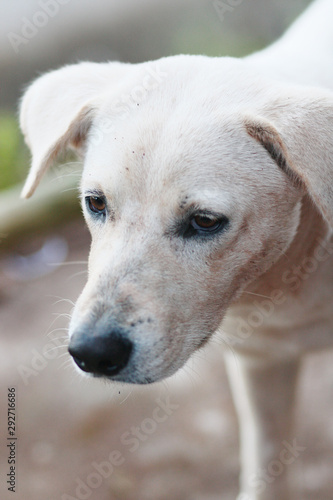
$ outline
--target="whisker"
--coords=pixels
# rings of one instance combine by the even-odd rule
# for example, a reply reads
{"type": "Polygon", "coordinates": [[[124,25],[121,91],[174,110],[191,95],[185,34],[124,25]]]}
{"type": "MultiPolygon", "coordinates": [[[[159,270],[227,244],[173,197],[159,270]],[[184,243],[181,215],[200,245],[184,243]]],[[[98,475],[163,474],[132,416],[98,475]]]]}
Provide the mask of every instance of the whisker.
{"type": "MultiPolygon", "coordinates": [[[[62,327],[58,327],[60,328],[56,328],[46,334],[46,336],[50,337],[50,335],[51,335],[55,332],[60,331],[64,331],[68,332],[68,328],[62,327]]],[[[56,335],[58,336],[54,336],[55,339],[65,338],[68,336],[66,335],[60,336],[56,335]]]]}
{"type": "MultiPolygon", "coordinates": [[[[64,356],[68,357],[66,356],[70,356],[68,352],[69,351],[67,351],[63,353],[58,356],[57,359],[63,358],[64,356]]],[[[71,361],[71,358],[70,359],[71,361]]]]}
{"type": "Polygon", "coordinates": [[[284,252],[283,251],[281,252],[284,257],[290,262],[291,262],[291,260],[289,256],[284,252]]]}
{"type": "Polygon", "coordinates": [[[270,297],[266,295],[258,294],[253,292],[243,291],[242,293],[250,295],[252,295],[264,298],[270,299],[270,297]]]}
{"type": "MultiPolygon", "coordinates": [[[[57,175],[52,179],[51,178],[51,182],[53,182],[59,179],[65,178],[73,176],[80,176],[82,175],[82,171],[78,170],[74,170],[71,172],[64,173],[64,172],[57,175]]],[[[62,166],[68,166],[71,164],[65,164],[62,166]]]]}
{"type": "Polygon", "coordinates": [[[71,367],[72,363],[71,359],[67,359],[60,365],[59,365],[58,369],[60,370],[65,369],[71,367]]]}
{"type": "Polygon", "coordinates": [[[60,341],[60,339],[63,343],[59,345],[57,343],[55,347],[59,347],[60,348],[64,346],[64,345],[68,346],[69,342],[69,338],[67,334],[66,336],[62,336],[57,338],[51,338],[50,340],[54,342],[55,341],[60,341]]]}
{"type": "MultiPolygon", "coordinates": [[[[46,351],[44,351],[44,354],[47,354],[56,349],[60,349],[67,348],[68,346],[68,344],[62,344],[64,345],[56,346],[55,346],[51,348],[46,351]]],[[[58,357],[60,357],[59,355],[58,357]]]]}
{"type": "MultiPolygon", "coordinates": [[[[227,348],[232,354],[236,362],[238,363],[237,353],[236,352],[231,344],[221,336],[221,338],[219,335],[219,341],[222,342],[218,344],[221,345],[223,345],[227,347],[227,348]]],[[[228,333],[221,329],[220,329],[218,333],[222,335],[225,334],[227,337],[230,336],[228,333]]]]}
{"type": "Polygon", "coordinates": [[[59,297],[57,296],[49,295],[50,298],[54,298],[58,299],[57,301],[52,304],[54,306],[59,303],[61,302],[65,302],[71,304],[73,306],[75,306],[75,304],[72,300],[64,298],[59,297]]]}
{"type": "Polygon", "coordinates": [[[64,330],[62,331],[68,331],[68,327],[61,327],[55,328],[50,331],[49,331],[50,329],[56,322],[59,318],[60,317],[55,317],[50,324],[46,332],[45,331],[45,336],[49,336],[52,335],[53,332],[58,331],[64,330]]]}
{"type": "Polygon", "coordinates": [[[193,388],[198,387],[199,382],[203,379],[202,378],[198,372],[194,369],[194,367],[189,364],[186,364],[184,367],[184,375],[185,373],[188,377],[191,383],[193,388]]]}
{"type": "Polygon", "coordinates": [[[120,405],[124,403],[124,401],[125,403],[127,399],[131,396],[133,392],[133,388],[132,387],[130,391],[125,398],[119,403],[120,405]]]}
{"type": "Polygon", "coordinates": [[[78,276],[83,275],[88,273],[88,271],[86,270],[85,270],[75,273],[69,277],[68,277],[66,281],[68,281],[78,276]]]}
{"type": "MultiPolygon", "coordinates": [[[[71,265],[84,265],[88,264],[88,260],[85,260],[81,261],[68,261],[60,263],[58,264],[62,266],[71,265]]],[[[52,263],[51,265],[56,265],[52,263]]]]}
{"type": "Polygon", "coordinates": [[[68,313],[52,313],[52,315],[56,315],[57,317],[57,319],[62,317],[71,318],[71,315],[68,313]]]}
{"type": "Polygon", "coordinates": [[[78,172],[74,172],[72,173],[62,174],[54,177],[50,180],[51,184],[53,182],[60,182],[60,181],[71,177],[79,179],[81,177],[82,173],[78,172]]]}
{"type": "Polygon", "coordinates": [[[60,191],[62,192],[60,193],[65,193],[71,191],[77,191],[78,187],[70,187],[72,188],[68,188],[60,191]]]}

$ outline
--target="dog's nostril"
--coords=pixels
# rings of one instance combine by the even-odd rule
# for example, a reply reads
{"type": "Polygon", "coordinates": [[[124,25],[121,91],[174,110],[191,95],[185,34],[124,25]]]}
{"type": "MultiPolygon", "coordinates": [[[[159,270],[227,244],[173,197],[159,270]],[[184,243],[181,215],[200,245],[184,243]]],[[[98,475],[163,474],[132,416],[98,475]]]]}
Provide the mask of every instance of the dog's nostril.
{"type": "Polygon", "coordinates": [[[123,367],[122,365],[113,364],[108,360],[103,360],[98,363],[98,372],[110,376],[117,374],[123,367]]]}
{"type": "Polygon", "coordinates": [[[113,376],[119,373],[128,363],[132,349],[132,343],[127,339],[111,333],[107,335],[99,336],[80,334],[79,332],[74,334],[70,340],[69,351],[75,362],[80,369],[86,372],[107,376],[113,376]]]}
{"type": "Polygon", "coordinates": [[[73,356],[73,359],[79,368],[84,371],[88,372],[91,370],[89,370],[87,365],[86,362],[78,358],[73,356]]]}

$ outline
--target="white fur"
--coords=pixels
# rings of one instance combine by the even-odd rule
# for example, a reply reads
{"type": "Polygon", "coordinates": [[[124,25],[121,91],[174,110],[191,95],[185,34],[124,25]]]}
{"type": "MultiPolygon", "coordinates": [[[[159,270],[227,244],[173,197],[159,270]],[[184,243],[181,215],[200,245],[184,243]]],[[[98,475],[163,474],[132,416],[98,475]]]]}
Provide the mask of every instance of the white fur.
{"type": "Polygon", "coordinates": [[[83,197],[95,190],[102,191],[108,201],[110,213],[105,223],[96,222],[83,203],[85,216],[92,235],[88,282],[76,305],[71,323],[70,335],[90,319],[106,312],[122,326],[136,348],[128,364],[113,380],[139,383],[158,380],[173,373],[222,325],[225,337],[238,355],[238,366],[226,350],[226,359],[239,416],[242,442],[241,499],[246,500],[291,500],[295,497],[287,477],[288,467],[272,482],[260,488],[254,477],[283,451],[283,443],[293,440],[291,421],[298,368],[302,355],[310,350],[332,346],[333,249],[331,236],[333,225],[333,38],[331,26],[333,7],[331,0],[317,0],[284,36],[269,48],[242,60],[196,56],[177,56],[137,65],[80,63],[46,74],[31,85],[24,96],[21,111],[21,126],[32,152],[32,167],[23,192],[24,197],[32,195],[44,172],[63,151],[72,146],[85,159],[81,188],[83,197]],[[183,238],[173,228],[191,206],[199,213],[206,210],[227,216],[230,221],[228,229],[212,238],[183,238]],[[258,325],[253,326],[256,310],[258,325]]]}

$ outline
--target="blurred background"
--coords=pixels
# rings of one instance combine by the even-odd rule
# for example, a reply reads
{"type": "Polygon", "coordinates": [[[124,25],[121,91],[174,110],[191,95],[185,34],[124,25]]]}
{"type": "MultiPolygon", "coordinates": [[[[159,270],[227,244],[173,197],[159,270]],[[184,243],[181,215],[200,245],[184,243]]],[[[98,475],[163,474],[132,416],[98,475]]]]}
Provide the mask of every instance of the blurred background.
{"type": "MultiPolygon", "coordinates": [[[[29,166],[29,154],[18,129],[17,114],[19,100],[26,85],[44,71],[81,60],[105,61],[114,59],[131,62],[138,62],[180,53],[241,56],[261,48],[277,38],[310,2],[306,0],[248,0],[226,3],[231,8],[221,16],[221,2],[204,0],[2,0],[0,4],[0,348],[0,499],[14,498],[28,500],[70,500],[77,499],[112,500],[232,500],[237,494],[238,462],[237,423],[217,339],[191,360],[182,372],[163,383],[143,388],[107,384],[82,378],[74,371],[66,350],[67,325],[70,311],[86,280],[86,265],[90,238],[81,216],[76,187],[80,176],[80,165],[73,159],[62,168],[58,165],[46,178],[31,201],[20,201],[19,193],[29,166]],[[7,387],[15,387],[17,395],[17,469],[16,496],[8,492],[5,475],[8,471],[7,424],[7,387]],[[165,417],[162,422],[155,421],[156,409],[165,417]]],[[[313,356],[306,364],[301,380],[297,413],[299,440],[308,449],[292,467],[305,499],[332,499],[333,438],[332,355],[313,356]]]]}

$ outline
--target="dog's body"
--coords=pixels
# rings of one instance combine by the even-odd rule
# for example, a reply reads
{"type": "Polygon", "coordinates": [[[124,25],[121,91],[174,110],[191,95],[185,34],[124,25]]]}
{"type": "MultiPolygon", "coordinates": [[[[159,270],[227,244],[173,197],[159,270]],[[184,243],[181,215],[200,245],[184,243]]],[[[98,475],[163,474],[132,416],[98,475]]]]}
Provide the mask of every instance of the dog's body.
{"type": "Polygon", "coordinates": [[[88,282],[75,308],[70,327],[70,351],[81,370],[124,382],[149,383],[172,374],[222,326],[223,336],[232,349],[226,348],[225,355],[240,421],[242,457],[241,500],[290,500],[296,498],[287,479],[287,466],[268,484],[258,480],[261,470],[274,462],[287,442],[294,442],[291,427],[295,388],[300,360],[305,353],[333,345],[333,234],[333,36],[331,26],[333,6],[330,0],[317,0],[280,41],[267,49],[242,60],[193,56],[178,56],[138,65],[81,63],[42,76],[28,90],[22,104],[21,125],[33,154],[33,164],[23,194],[30,197],[44,172],[60,152],[71,146],[83,154],[85,161],[82,183],[83,210],[93,236],[88,282]]]}

